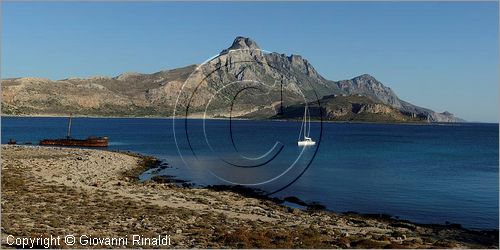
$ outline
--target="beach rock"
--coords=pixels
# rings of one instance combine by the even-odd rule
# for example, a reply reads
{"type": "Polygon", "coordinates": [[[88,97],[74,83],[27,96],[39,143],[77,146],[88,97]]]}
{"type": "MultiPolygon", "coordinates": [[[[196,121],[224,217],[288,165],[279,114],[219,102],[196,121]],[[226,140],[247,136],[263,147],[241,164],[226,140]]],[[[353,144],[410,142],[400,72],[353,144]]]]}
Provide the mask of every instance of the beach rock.
{"type": "Polygon", "coordinates": [[[296,215],[300,214],[301,210],[296,208],[292,208],[288,211],[290,212],[295,215],[296,215]]]}
{"type": "Polygon", "coordinates": [[[351,242],[348,238],[344,237],[342,237],[338,239],[337,243],[337,245],[338,243],[341,248],[351,248],[351,242]]]}

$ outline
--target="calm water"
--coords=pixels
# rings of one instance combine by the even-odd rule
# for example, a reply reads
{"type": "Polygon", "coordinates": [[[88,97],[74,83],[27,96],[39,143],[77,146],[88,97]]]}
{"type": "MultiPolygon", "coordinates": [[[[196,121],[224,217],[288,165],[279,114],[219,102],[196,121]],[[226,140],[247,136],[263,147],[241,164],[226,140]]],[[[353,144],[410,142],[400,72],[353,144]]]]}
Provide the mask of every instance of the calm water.
{"type": "MultiPolygon", "coordinates": [[[[331,210],[340,212],[353,211],[364,213],[384,213],[423,223],[459,223],[468,228],[498,228],[499,149],[498,124],[468,124],[419,126],[415,125],[356,124],[324,123],[314,123],[310,134],[320,145],[315,155],[316,147],[300,148],[296,145],[301,125],[297,122],[261,121],[234,121],[230,129],[229,121],[219,120],[206,121],[204,130],[202,120],[188,120],[186,127],[183,120],[177,120],[174,138],[172,119],[106,119],[76,118],[73,123],[73,137],[85,137],[91,135],[107,135],[110,139],[110,149],[128,150],[156,156],[168,162],[172,168],[163,169],[160,174],[173,175],[201,185],[211,184],[244,183],[269,192],[273,192],[290,183],[303,172],[302,176],[287,188],[273,195],[278,197],[295,196],[307,202],[319,202],[331,210]],[[312,164],[308,164],[315,154],[312,164]]],[[[34,143],[43,138],[65,137],[67,118],[19,118],[3,117],[2,122],[2,144],[14,137],[19,143],[30,141],[34,143]]]]}

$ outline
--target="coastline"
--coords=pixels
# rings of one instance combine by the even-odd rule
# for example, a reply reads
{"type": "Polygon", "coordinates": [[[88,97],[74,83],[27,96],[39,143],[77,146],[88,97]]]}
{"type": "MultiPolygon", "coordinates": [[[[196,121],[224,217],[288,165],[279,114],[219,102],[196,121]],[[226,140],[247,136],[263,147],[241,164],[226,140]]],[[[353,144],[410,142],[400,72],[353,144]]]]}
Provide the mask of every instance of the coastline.
{"type": "MultiPolygon", "coordinates": [[[[139,182],[138,175],[158,162],[153,158],[131,153],[86,149],[28,146],[18,146],[2,145],[2,247],[12,247],[6,243],[6,235],[27,236],[36,234],[51,235],[72,232],[76,235],[89,234],[98,237],[122,236],[137,233],[149,236],[168,233],[172,238],[172,247],[183,248],[219,248],[223,247],[242,248],[334,248],[338,247],[347,248],[453,248],[498,248],[498,230],[488,231],[472,231],[452,225],[420,225],[405,221],[354,214],[341,214],[318,210],[300,210],[277,204],[270,200],[247,197],[234,192],[204,188],[183,188],[171,183],[163,183],[151,181],[139,182]]],[[[104,246],[91,246],[95,248],[104,248],[104,246]]],[[[67,247],[84,247],[76,245],[67,247]]]]}
{"type": "MultiPolygon", "coordinates": [[[[446,123],[440,122],[441,123],[423,122],[401,122],[379,121],[335,120],[323,120],[311,119],[310,122],[316,123],[321,122],[325,123],[348,124],[376,124],[399,125],[416,125],[420,126],[437,125],[450,125],[450,126],[462,124],[499,124],[492,122],[450,122],[446,123]]],[[[174,118],[171,116],[103,116],[74,115],[73,115],[71,116],[74,118],[84,118],[107,119],[165,119],[165,120],[174,118]]],[[[215,117],[213,118],[204,118],[207,120],[226,120],[249,121],[268,121],[291,122],[300,122],[303,120],[289,119],[261,119],[239,118],[225,118],[215,117]]],[[[1,117],[26,118],[67,118],[68,115],[59,114],[47,115],[19,115],[1,114],[1,117]]],[[[191,120],[203,119],[203,116],[191,116],[186,118],[191,120]]],[[[184,119],[184,117],[179,117],[175,119],[184,119]]]]}

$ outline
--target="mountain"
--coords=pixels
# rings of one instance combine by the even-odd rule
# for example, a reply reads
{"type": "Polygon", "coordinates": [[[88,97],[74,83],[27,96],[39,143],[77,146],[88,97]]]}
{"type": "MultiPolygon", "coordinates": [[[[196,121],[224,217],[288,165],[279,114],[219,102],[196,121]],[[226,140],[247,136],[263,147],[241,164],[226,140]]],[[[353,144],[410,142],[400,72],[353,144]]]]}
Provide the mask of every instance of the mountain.
{"type": "MultiPolygon", "coordinates": [[[[377,122],[410,122],[415,123],[427,121],[426,117],[420,116],[412,116],[404,114],[399,110],[386,104],[374,102],[371,98],[359,95],[351,96],[332,96],[324,96],[320,101],[321,105],[319,106],[314,105],[314,102],[309,104],[309,111],[312,117],[319,118],[321,114],[324,120],[337,121],[354,121],[377,122]]],[[[304,105],[299,104],[286,107],[284,111],[284,115],[278,115],[273,118],[303,119],[304,109],[304,105]]],[[[246,116],[252,119],[252,113],[246,116]]]]}
{"type": "Polygon", "coordinates": [[[237,37],[229,48],[222,50],[219,56],[201,65],[191,65],[186,67],[149,74],[127,73],[114,77],[70,78],[56,81],[42,78],[24,78],[6,79],[2,81],[2,113],[12,115],[65,115],[71,112],[76,115],[103,116],[172,116],[175,106],[178,115],[185,111],[189,111],[189,115],[200,116],[206,112],[208,117],[222,117],[233,116],[260,118],[271,118],[281,111],[280,98],[283,98],[284,113],[281,117],[288,117],[287,112],[304,105],[311,105],[318,100],[326,105],[324,109],[329,120],[371,120],[407,121],[450,122],[459,121],[449,112],[439,113],[413,105],[398,98],[394,92],[370,75],[366,74],[347,80],[334,81],[323,78],[307,60],[298,55],[289,55],[262,51],[256,42],[249,38],[237,37]],[[333,111],[347,103],[365,105],[363,109],[351,108],[350,114],[333,111]]]}
{"type": "Polygon", "coordinates": [[[169,105],[161,105],[165,102],[175,102],[173,95],[197,66],[192,65],[186,67],[149,74],[125,73],[115,77],[70,78],[56,81],[40,78],[24,78],[6,79],[2,81],[2,114],[21,115],[66,115],[71,112],[77,115],[100,116],[171,116],[172,110],[169,105]]]}

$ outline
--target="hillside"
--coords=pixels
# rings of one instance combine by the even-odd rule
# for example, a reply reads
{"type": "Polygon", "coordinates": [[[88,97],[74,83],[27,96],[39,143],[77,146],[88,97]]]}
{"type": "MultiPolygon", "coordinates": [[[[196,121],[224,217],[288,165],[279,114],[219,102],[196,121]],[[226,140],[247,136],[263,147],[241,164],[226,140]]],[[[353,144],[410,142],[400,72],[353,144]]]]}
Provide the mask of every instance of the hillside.
{"type": "MultiPolygon", "coordinates": [[[[410,115],[399,110],[389,105],[374,101],[368,97],[358,95],[348,96],[335,96],[333,95],[324,97],[318,101],[322,104],[319,106],[316,102],[308,103],[308,108],[312,119],[319,119],[320,115],[321,115],[324,121],[349,121],[372,122],[392,122],[397,123],[402,122],[406,123],[409,122],[414,123],[427,122],[427,118],[423,116],[410,115]]],[[[283,115],[277,115],[272,118],[279,119],[291,119],[298,120],[303,119],[305,105],[299,105],[287,106],[284,110],[283,115]]],[[[260,116],[252,113],[251,113],[245,116],[245,118],[255,118],[260,116]]]]}

